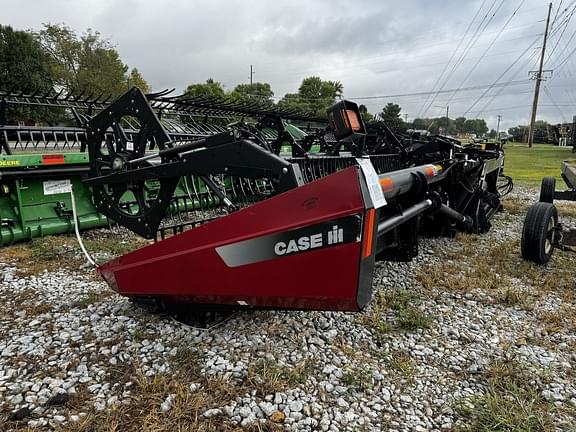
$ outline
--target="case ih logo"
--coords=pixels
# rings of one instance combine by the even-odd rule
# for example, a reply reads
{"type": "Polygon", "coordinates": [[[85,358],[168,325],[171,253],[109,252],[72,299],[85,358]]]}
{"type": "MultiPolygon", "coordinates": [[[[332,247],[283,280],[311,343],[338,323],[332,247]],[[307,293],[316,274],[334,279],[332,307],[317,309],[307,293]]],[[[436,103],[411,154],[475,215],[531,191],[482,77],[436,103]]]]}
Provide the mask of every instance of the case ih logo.
{"type": "Polygon", "coordinates": [[[282,241],[278,242],[274,245],[274,253],[279,256],[287,255],[293,253],[300,252],[323,247],[325,245],[331,245],[344,242],[344,228],[338,228],[338,225],[334,225],[331,230],[326,233],[319,233],[308,236],[299,237],[298,239],[293,239],[286,242],[282,241]]]}
{"type": "Polygon", "coordinates": [[[292,255],[353,242],[360,242],[361,215],[355,215],[300,228],[269,235],[222,246],[215,248],[218,254],[229,267],[235,267],[273,259],[277,259],[288,255],[292,255]]]}

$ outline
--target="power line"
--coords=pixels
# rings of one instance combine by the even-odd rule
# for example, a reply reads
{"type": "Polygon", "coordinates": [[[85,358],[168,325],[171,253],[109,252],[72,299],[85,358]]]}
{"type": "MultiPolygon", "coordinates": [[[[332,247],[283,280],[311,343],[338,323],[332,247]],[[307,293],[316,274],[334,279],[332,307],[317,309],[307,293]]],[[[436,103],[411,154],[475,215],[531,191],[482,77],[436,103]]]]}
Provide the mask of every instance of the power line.
{"type": "MultiPolygon", "coordinates": [[[[557,57],[561,57],[566,51],[566,50],[570,45],[572,41],[576,35],[576,29],[572,34],[567,43],[565,44],[563,49],[562,49],[557,57]]],[[[557,69],[556,67],[555,69],[557,69]]]]}
{"type": "Polygon", "coordinates": [[[566,119],[563,113],[558,106],[555,101],[551,94],[546,85],[544,85],[544,90],[547,95],[550,99],[552,103],[557,110],[560,114],[564,122],[566,122],[566,119]]]}
{"type": "Polygon", "coordinates": [[[548,56],[547,60],[549,63],[552,57],[559,45],[572,17],[576,11],[576,4],[569,16],[565,19],[565,23],[563,27],[562,31],[556,42],[556,43],[551,51],[548,56]]]}
{"type": "MultiPolygon", "coordinates": [[[[445,78],[442,85],[438,90],[443,90],[448,83],[450,79],[456,71],[460,66],[470,51],[492,20],[496,14],[503,4],[504,0],[501,1],[500,5],[493,14],[488,21],[484,27],[482,27],[487,18],[492,10],[496,4],[497,0],[494,0],[491,5],[487,12],[482,19],[471,38],[458,59],[454,64],[451,70],[445,78]]],[[[434,95],[427,105],[422,113],[424,116],[433,104],[437,96],[438,95],[434,95]]]]}
{"type": "MultiPolygon", "coordinates": [[[[460,47],[464,41],[473,24],[486,2],[486,0],[483,1],[473,18],[466,29],[466,30],[452,54],[450,58],[443,69],[441,73],[438,77],[431,91],[435,91],[443,76],[456,54],[459,51],[460,47]]],[[[420,114],[428,102],[429,98],[427,98],[418,112],[418,117],[420,114]]]]}
{"type": "Polygon", "coordinates": [[[568,55],[563,61],[554,68],[556,71],[562,67],[570,58],[576,51],[576,46],[568,55]]]}
{"type": "Polygon", "coordinates": [[[572,103],[574,104],[542,104],[539,106],[546,107],[576,107],[576,103],[572,103]]]}
{"type": "MultiPolygon", "coordinates": [[[[489,86],[484,92],[481,96],[483,96],[489,92],[493,88],[497,86],[499,81],[515,66],[532,47],[537,43],[539,39],[537,37],[516,59],[505,71],[501,73],[499,77],[494,81],[493,86],[489,86]]],[[[465,113],[465,115],[473,109],[477,105],[481,98],[482,97],[478,97],[472,104],[465,113]]]]}
{"type": "MultiPolygon", "coordinates": [[[[532,89],[524,91],[518,91],[502,93],[498,93],[497,95],[485,95],[481,99],[490,98],[496,99],[496,97],[509,96],[514,96],[519,95],[530,94],[534,91],[532,89]]],[[[471,97],[467,96],[462,96],[462,97],[451,99],[451,102],[454,103],[469,101],[471,97]]],[[[441,105],[446,105],[448,101],[441,99],[436,102],[441,105]]],[[[527,81],[526,84],[530,84],[527,81]]],[[[503,90],[506,87],[502,87],[503,90]]]]}
{"type": "MultiPolygon", "coordinates": [[[[369,61],[355,62],[349,62],[348,60],[346,65],[337,65],[338,69],[347,68],[355,68],[358,66],[364,66],[383,63],[387,60],[378,60],[381,59],[399,54],[406,54],[406,48],[398,48],[386,53],[381,54],[374,56],[363,56],[362,59],[369,61]],[[374,62],[369,60],[377,60],[374,62]]],[[[455,38],[451,38],[440,42],[424,45],[414,45],[411,49],[416,49],[423,50],[443,45],[448,45],[453,46],[455,41],[460,39],[455,38]]],[[[274,65],[279,62],[286,63],[286,59],[284,58],[278,60],[270,60],[264,63],[259,62],[259,67],[261,72],[270,73],[271,69],[261,66],[264,65],[274,65]]],[[[528,23],[508,28],[508,31],[529,27],[543,22],[543,20],[538,20],[528,23]]],[[[302,70],[290,69],[286,70],[282,73],[291,74],[300,74],[302,70]]],[[[523,36],[520,38],[505,39],[501,42],[510,42],[527,37],[523,36]]],[[[496,31],[483,33],[485,36],[497,33],[496,31]]],[[[311,70],[317,71],[318,69],[306,69],[305,73],[311,70]]],[[[385,41],[384,45],[390,45],[389,41],[385,41]]],[[[330,69],[320,69],[321,70],[332,70],[330,69]]],[[[425,38],[429,41],[430,41],[430,38],[425,38]]],[[[414,38],[418,40],[422,38],[414,38]]],[[[392,40],[396,41],[397,39],[392,40]]]]}
{"type": "Polygon", "coordinates": [[[471,111],[464,114],[462,114],[462,116],[466,116],[468,114],[475,114],[477,115],[482,113],[483,112],[491,112],[502,111],[515,110],[523,108],[527,108],[527,105],[516,105],[518,106],[503,107],[491,108],[490,110],[480,111],[471,111]]]}
{"type": "MultiPolygon", "coordinates": [[[[486,110],[486,109],[492,102],[501,92],[505,87],[505,86],[500,89],[500,91],[495,94],[491,100],[487,101],[482,110],[479,111],[480,113],[486,110]]],[[[558,18],[565,14],[572,6],[572,5],[576,4],[576,0],[574,0],[562,13],[558,18]]],[[[533,52],[525,63],[529,63],[532,58],[533,58],[537,61],[538,58],[535,51],[534,54],[533,52]]],[[[561,27],[557,27],[550,31],[550,35],[552,35],[557,32],[558,32],[561,27]]],[[[536,63],[536,68],[538,64],[539,63],[536,63]]],[[[483,97],[483,95],[479,98],[479,99],[483,97]]],[[[515,61],[513,64],[516,63],[515,61]]]]}
{"type": "MultiPolygon", "coordinates": [[[[308,74],[320,74],[323,72],[330,72],[339,71],[339,77],[348,76],[357,77],[364,74],[371,74],[375,75],[404,70],[408,67],[411,69],[427,68],[436,65],[444,65],[446,62],[427,62],[426,59],[420,61],[415,65],[408,64],[404,65],[404,61],[408,62],[420,57],[428,58],[431,54],[425,54],[414,56],[404,59],[394,60],[394,63],[388,62],[367,63],[359,62],[349,62],[345,66],[335,65],[331,67],[325,66],[318,68],[311,68],[304,72],[300,71],[284,70],[272,72],[263,72],[259,68],[260,73],[270,76],[288,75],[292,76],[297,75],[305,76],[308,74]],[[393,67],[382,69],[368,69],[362,67],[366,66],[370,66],[379,64],[384,63],[393,67]]],[[[487,55],[486,57],[502,56],[517,52],[517,50],[510,50],[487,55]]],[[[523,40],[532,35],[518,38],[508,39],[504,41],[510,41],[523,40]]],[[[469,57],[465,60],[475,60],[479,57],[469,57]]]]}
{"type": "Polygon", "coordinates": [[[564,0],[561,0],[556,11],[551,25],[551,29],[554,29],[555,27],[556,20],[561,7],[564,0]]]}
{"type": "MultiPolygon", "coordinates": [[[[354,96],[346,97],[347,100],[370,100],[377,99],[394,98],[414,96],[425,96],[436,92],[425,91],[420,92],[407,93],[371,96],[354,96]]],[[[490,87],[496,87],[512,85],[524,85],[528,82],[525,80],[518,80],[497,84],[481,85],[466,87],[459,90],[464,91],[481,90],[490,87]]],[[[297,94],[293,98],[305,101],[309,101],[324,100],[321,98],[300,98],[297,94]]],[[[441,93],[451,93],[456,89],[446,89],[439,92],[441,93]]],[[[275,99],[282,99],[282,97],[272,97],[275,99]]]]}
{"type": "MultiPolygon", "coordinates": [[[[502,91],[506,89],[508,85],[504,85],[496,92],[491,96],[490,100],[486,101],[486,102],[480,112],[485,111],[490,104],[498,97],[501,95],[502,91]]],[[[532,58],[537,58],[537,53],[535,50],[528,58],[525,62],[521,64],[517,70],[517,72],[512,74],[513,77],[517,76],[520,71],[525,71],[526,67],[532,58]]],[[[478,102],[486,96],[483,94],[478,97],[478,102]]]]}
{"type": "MultiPolygon", "coordinates": [[[[473,72],[481,62],[486,56],[489,51],[493,46],[497,40],[516,15],[525,2],[525,0],[522,0],[518,6],[511,15],[489,45],[478,60],[470,70],[466,76],[462,81],[459,88],[461,88],[469,78],[473,72]]],[[[451,96],[455,96],[458,90],[451,96]]]]}
{"type": "MultiPolygon", "coordinates": [[[[537,41],[536,39],[515,61],[512,64],[495,82],[496,83],[510,70],[511,70],[537,41]]],[[[494,99],[508,86],[506,85],[500,87],[500,91],[495,94],[484,106],[482,110],[478,111],[480,113],[485,112],[487,107],[491,104],[494,99]]],[[[476,104],[487,95],[488,92],[493,89],[490,88],[479,96],[476,100],[471,106],[463,115],[467,115],[476,104]]],[[[560,16],[564,15],[567,10],[569,10],[572,5],[570,5],[560,16]]],[[[532,57],[535,57],[535,53],[533,53],[526,62],[529,62],[532,57]]],[[[572,2],[576,4],[576,1],[572,2]]],[[[557,32],[557,29],[554,30],[557,32]]]]}
{"type": "MultiPolygon", "coordinates": [[[[576,48],[575,48],[566,56],[564,60],[557,64],[554,68],[556,71],[568,61],[576,50],[576,48]]],[[[559,57],[561,57],[569,46],[576,35],[576,29],[572,34],[570,38],[558,56],[559,57]]],[[[570,17],[576,12],[576,5],[575,5],[570,17]]],[[[576,3],[576,1],[572,2],[576,3]]]]}
{"type": "MultiPolygon", "coordinates": [[[[496,15],[496,13],[500,10],[504,3],[504,0],[502,0],[495,12],[491,15],[489,19],[481,30],[481,32],[476,34],[471,40],[468,45],[465,52],[462,55],[457,64],[453,67],[453,71],[460,67],[464,60],[467,56],[472,48],[476,43],[482,35],[488,26],[492,21],[496,15]]],[[[498,37],[501,33],[500,31],[497,36],[498,37]]],[[[496,3],[494,2],[492,6],[496,3]]]]}
{"type": "MultiPolygon", "coordinates": [[[[433,92],[422,91],[422,92],[370,96],[343,96],[344,99],[349,100],[362,100],[396,98],[421,97],[433,92]]],[[[528,85],[531,81],[527,80],[516,80],[493,85],[495,84],[473,86],[462,88],[461,91],[471,91],[482,90],[489,87],[496,88],[512,86],[528,85]]],[[[302,98],[295,94],[291,97],[303,101],[314,101],[325,100],[322,98],[302,98]]],[[[530,91],[524,91],[500,94],[500,96],[505,96],[527,94],[532,93],[531,89],[530,91]]],[[[469,100],[468,96],[455,99],[452,101],[460,101],[469,100]]],[[[456,89],[446,89],[441,92],[447,95],[456,89]]],[[[286,96],[272,96],[271,99],[279,100],[284,98],[286,96]]],[[[264,96],[254,93],[255,94],[246,93],[251,96],[262,97],[264,98],[264,96]]],[[[446,105],[445,101],[440,101],[439,103],[446,105]]],[[[493,97],[493,95],[487,95],[483,97],[493,97]]],[[[265,97],[266,99],[270,99],[269,97],[265,97]]]]}
{"type": "MultiPolygon", "coordinates": [[[[271,76],[286,75],[292,76],[297,75],[315,74],[325,72],[332,72],[346,69],[355,70],[362,66],[368,66],[383,63],[390,63],[390,61],[384,60],[374,62],[358,61],[360,62],[347,61],[345,65],[337,64],[328,66],[314,67],[310,67],[303,69],[289,69],[285,67],[278,71],[267,68],[263,68],[259,60],[259,72],[263,75],[271,76]]],[[[362,57],[363,60],[372,59],[379,59],[407,53],[405,49],[398,49],[382,55],[366,57],[362,57]]],[[[424,50],[424,49],[448,44],[453,45],[456,39],[448,39],[443,42],[421,46],[416,46],[415,49],[424,50]]],[[[541,20],[536,20],[529,23],[511,27],[508,28],[506,33],[516,29],[530,27],[543,21],[541,20]]],[[[237,76],[237,72],[224,72],[217,75],[220,79],[229,80],[237,76]]],[[[520,37],[500,40],[501,43],[508,42],[524,39],[529,36],[524,35],[520,37]]],[[[276,63],[276,61],[269,61],[264,63],[270,65],[276,63]]],[[[483,35],[490,35],[497,32],[487,32],[483,35]]],[[[282,61],[286,65],[286,58],[277,61],[282,61]]],[[[275,83],[284,82],[275,80],[275,83]]],[[[410,56],[411,59],[416,56],[410,56]]],[[[437,64],[446,64],[443,62],[437,64]]]]}

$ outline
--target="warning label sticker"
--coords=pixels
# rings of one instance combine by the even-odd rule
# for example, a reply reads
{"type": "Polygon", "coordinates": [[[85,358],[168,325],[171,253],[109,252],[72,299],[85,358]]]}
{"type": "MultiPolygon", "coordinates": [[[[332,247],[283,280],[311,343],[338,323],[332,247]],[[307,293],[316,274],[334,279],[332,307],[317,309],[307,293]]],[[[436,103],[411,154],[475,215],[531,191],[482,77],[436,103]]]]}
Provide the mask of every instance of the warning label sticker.
{"type": "Polygon", "coordinates": [[[52,180],[44,181],[43,184],[44,195],[52,195],[71,192],[71,184],[69,178],[64,180],[52,180]]]}
{"type": "Polygon", "coordinates": [[[368,187],[370,196],[373,202],[375,208],[377,209],[386,205],[386,200],[379,181],[379,177],[374,168],[370,160],[368,159],[356,158],[357,161],[362,171],[368,187]]]}

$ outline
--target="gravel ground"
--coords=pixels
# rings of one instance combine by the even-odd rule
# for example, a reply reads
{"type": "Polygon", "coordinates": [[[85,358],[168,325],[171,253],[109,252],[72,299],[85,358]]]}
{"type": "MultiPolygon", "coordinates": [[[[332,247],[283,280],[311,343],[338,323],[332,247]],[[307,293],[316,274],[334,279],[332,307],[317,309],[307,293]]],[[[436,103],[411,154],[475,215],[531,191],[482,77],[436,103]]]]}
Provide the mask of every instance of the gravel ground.
{"type": "MultiPolygon", "coordinates": [[[[459,255],[463,239],[422,239],[419,258],[410,263],[378,263],[373,283],[378,297],[363,313],[242,311],[210,329],[188,327],[162,315],[152,315],[112,292],[86,268],[39,269],[36,274],[22,275],[23,262],[16,257],[0,264],[0,414],[0,429],[75,430],[97,418],[98,414],[119,411],[133,403],[144,382],[176,374],[184,361],[193,362],[198,370],[171,390],[159,390],[148,408],[159,420],[172,416],[183,399],[209,393],[214,379],[228,387],[227,397],[212,398],[200,407],[198,422],[249,429],[255,425],[298,431],[449,430],[470,428],[474,419],[466,414],[489,393],[495,365],[519,365],[553,424],[540,430],[576,428],[574,413],[576,405],[576,332],[573,325],[551,326],[542,313],[566,315],[568,324],[573,321],[574,303],[570,294],[539,291],[539,280],[526,281],[515,275],[509,277],[531,301],[502,301],[502,292],[469,285],[468,289],[421,285],[422,274],[459,255]]],[[[518,241],[524,215],[506,212],[495,216],[491,232],[474,240],[478,252],[518,241]]],[[[521,207],[537,196],[532,190],[516,190],[510,202],[521,207]]],[[[140,430],[143,424],[132,418],[134,430],[140,430]]],[[[569,257],[568,252],[558,252],[553,258],[569,257]]],[[[573,287],[576,271],[567,274],[573,287]]],[[[568,217],[562,220],[574,226],[576,219],[568,217]]],[[[462,266],[454,262],[454,272],[462,271],[462,266]]]]}

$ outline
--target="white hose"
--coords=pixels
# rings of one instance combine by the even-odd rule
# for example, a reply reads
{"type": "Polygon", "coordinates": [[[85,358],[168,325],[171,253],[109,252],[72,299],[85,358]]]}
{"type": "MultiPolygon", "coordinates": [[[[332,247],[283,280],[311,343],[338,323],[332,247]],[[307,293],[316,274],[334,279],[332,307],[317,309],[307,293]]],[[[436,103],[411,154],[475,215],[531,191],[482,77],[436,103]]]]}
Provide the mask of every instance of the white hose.
{"type": "Polygon", "coordinates": [[[77,216],[76,204],[75,199],[74,193],[72,184],[70,187],[70,192],[72,207],[74,226],[76,237],[82,251],[87,260],[91,265],[95,267],[97,266],[95,261],[90,255],[86,249],[81,238],[79,230],[79,222],[77,216]]]}

